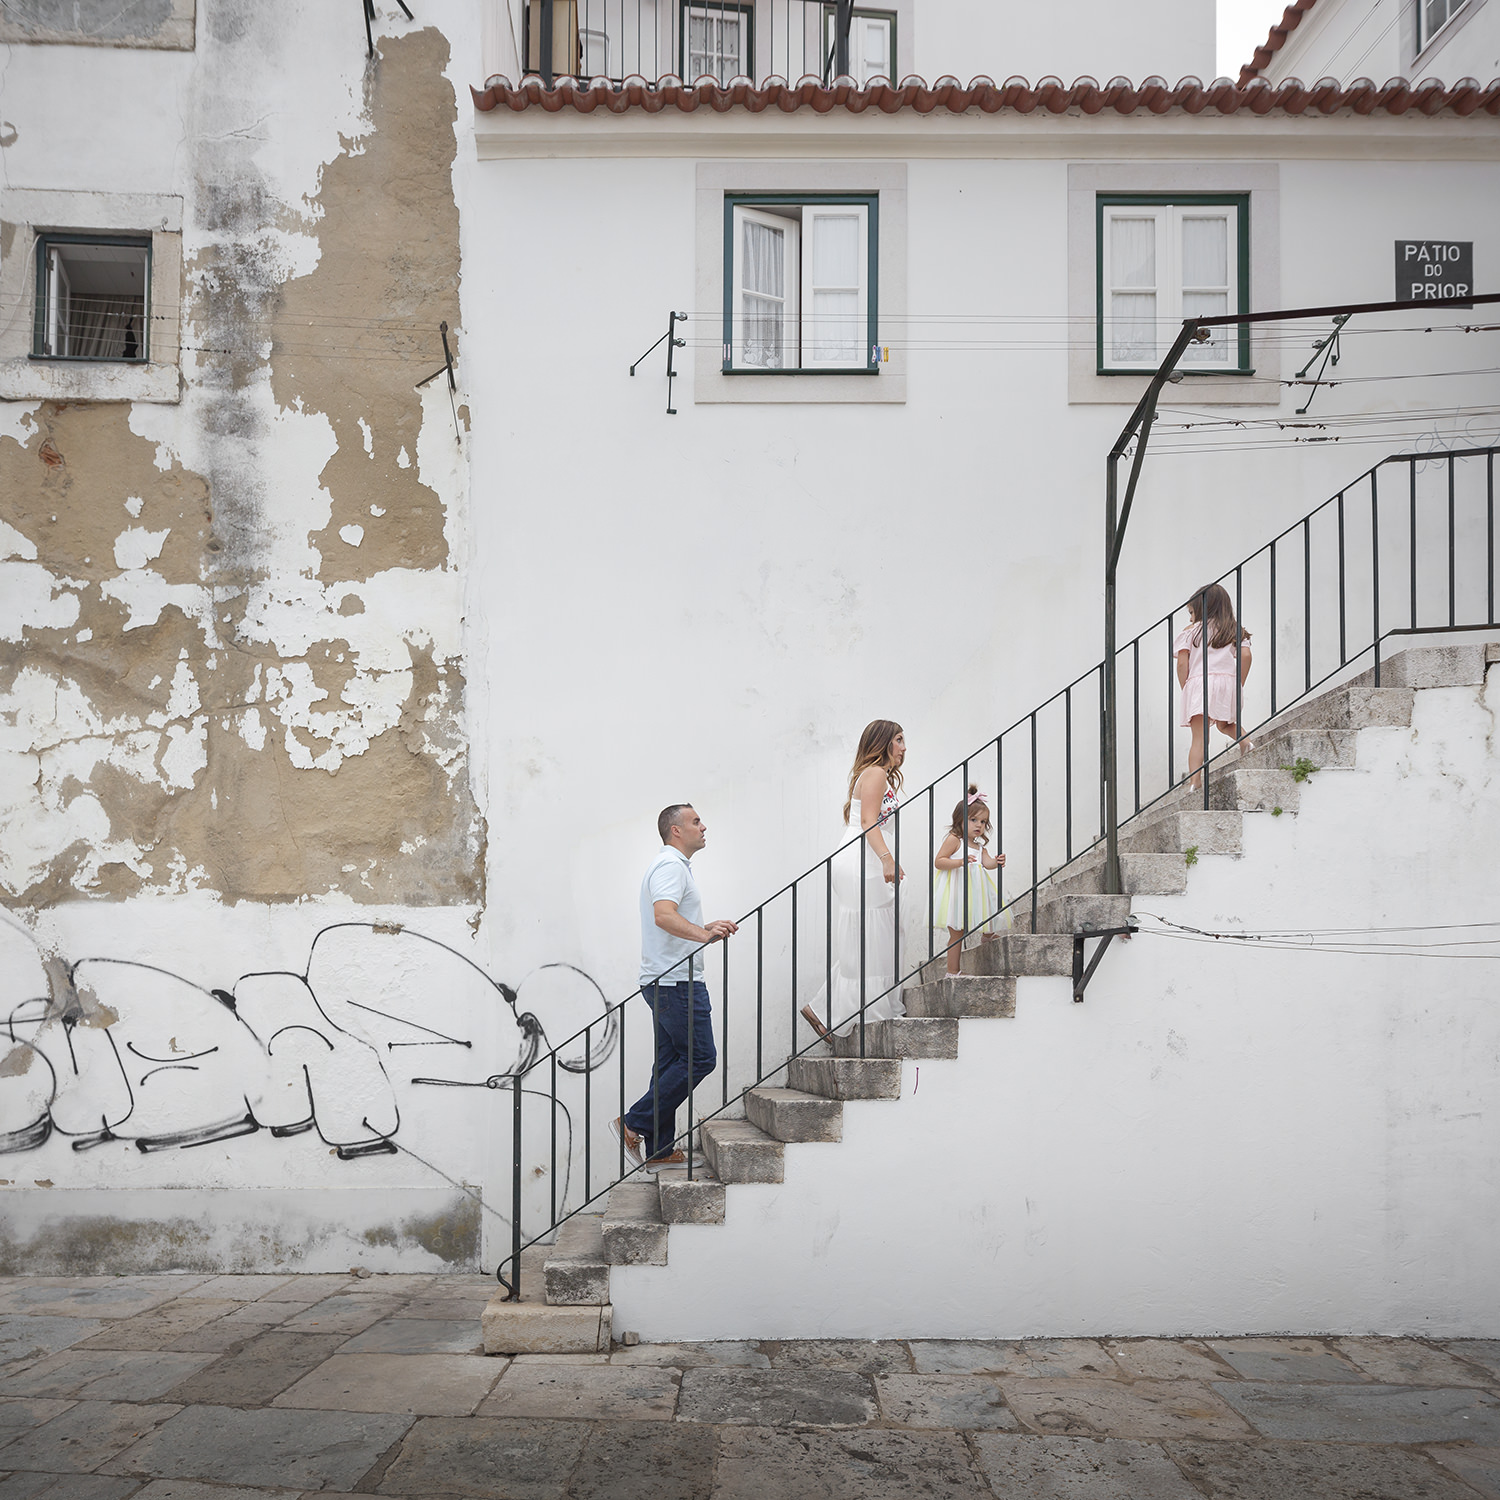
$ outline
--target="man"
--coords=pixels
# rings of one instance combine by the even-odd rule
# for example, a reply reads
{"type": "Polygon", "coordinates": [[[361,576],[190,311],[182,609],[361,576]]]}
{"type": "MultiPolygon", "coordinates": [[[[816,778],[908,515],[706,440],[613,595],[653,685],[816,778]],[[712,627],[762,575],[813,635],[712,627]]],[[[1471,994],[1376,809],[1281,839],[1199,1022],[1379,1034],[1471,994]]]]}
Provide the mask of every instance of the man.
{"type": "Polygon", "coordinates": [[[723,918],[703,924],[701,898],[690,868],[691,857],[705,846],[707,829],[690,803],[667,806],[658,816],[658,831],[664,847],[643,878],[640,895],[642,937],[641,988],[654,1016],[656,1052],[650,1089],[612,1128],[623,1140],[628,1157],[650,1169],[685,1164],[688,1156],[675,1145],[677,1110],[697,1084],[712,1072],[717,1061],[708,988],[700,977],[705,971],[704,955],[694,951],[737,932],[736,923],[723,918]]]}

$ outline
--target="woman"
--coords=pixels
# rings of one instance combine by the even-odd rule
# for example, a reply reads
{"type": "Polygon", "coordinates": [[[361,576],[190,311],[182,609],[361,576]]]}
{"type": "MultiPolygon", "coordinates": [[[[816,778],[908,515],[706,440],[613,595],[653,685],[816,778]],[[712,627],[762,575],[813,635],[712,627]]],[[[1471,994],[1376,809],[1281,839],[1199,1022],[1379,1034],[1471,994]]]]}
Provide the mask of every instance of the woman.
{"type": "Polygon", "coordinates": [[[867,1023],[904,1015],[898,980],[904,968],[902,944],[898,944],[896,903],[898,883],[905,875],[898,867],[887,834],[894,835],[894,817],[906,748],[902,727],[890,720],[876,720],[867,725],[860,737],[843,812],[845,830],[858,826],[864,837],[834,855],[832,873],[834,905],[829,987],[800,1012],[821,1038],[853,1033],[863,1003],[867,1023]]]}

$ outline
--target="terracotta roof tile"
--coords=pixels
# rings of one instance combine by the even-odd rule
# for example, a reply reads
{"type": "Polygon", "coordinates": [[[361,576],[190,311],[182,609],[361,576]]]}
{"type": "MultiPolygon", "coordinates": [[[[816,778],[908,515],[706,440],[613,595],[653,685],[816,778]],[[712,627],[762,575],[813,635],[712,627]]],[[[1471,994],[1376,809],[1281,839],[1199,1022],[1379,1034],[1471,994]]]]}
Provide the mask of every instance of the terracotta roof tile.
{"type": "Polygon", "coordinates": [[[1318,0],[1294,0],[1286,7],[1280,22],[1271,28],[1266,42],[1256,49],[1250,62],[1243,66],[1237,82],[1242,86],[1259,76],[1274,54],[1284,46],[1291,32],[1297,29],[1307,13],[1311,11],[1318,0]]]}
{"type": "Polygon", "coordinates": [[[515,85],[504,77],[491,77],[483,90],[471,89],[475,108],[483,113],[500,109],[623,113],[710,110],[721,114],[740,107],[749,113],[844,110],[852,114],[981,110],[985,113],[1016,112],[1147,113],[1329,115],[1346,109],[1359,116],[1377,112],[1500,116],[1500,78],[1485,85],[1466,78],[1450,86],[1433,79],[1414,84],[1397,77],[1380,86],[1365,77],[1345,85],[1328,78],[1309,86],[1292,78],[1275,87],[1257,76],[1237,83],[1222,78],[1208,84],[1189,76],[1174,87],[1158,76],[1137,83],[1118,77],[1103,85],[1086,76],[1069,85],[1052,76],[1034,83],[1015,76],[1000,84],[983,75],[965,85],[951,75],[931,83],[912,75],[896,86],[879,80],[864,88],[845,80],[829,87],[813,76],[794,83],[774,77],[757,86],[744,79],[724,87],[706,77],[690,85],[670,74],[653,84],[638,76],[622,81],[559,78],[550,90],[534,75],[515,85]]]}

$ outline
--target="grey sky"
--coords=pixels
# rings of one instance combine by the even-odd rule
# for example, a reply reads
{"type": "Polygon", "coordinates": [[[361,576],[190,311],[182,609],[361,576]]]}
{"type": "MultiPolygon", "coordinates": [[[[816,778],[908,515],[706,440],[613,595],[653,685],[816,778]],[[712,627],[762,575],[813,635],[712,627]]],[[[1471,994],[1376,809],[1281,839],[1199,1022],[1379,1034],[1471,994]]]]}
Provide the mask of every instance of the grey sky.
{"type": "Polygon", "coordinates": [[[1285,8],[1285,0],[1217,0],[1217,75],[1235,78],[1256,47],[1265,41],[1271,26],[1279,20],[1285,8]]]}

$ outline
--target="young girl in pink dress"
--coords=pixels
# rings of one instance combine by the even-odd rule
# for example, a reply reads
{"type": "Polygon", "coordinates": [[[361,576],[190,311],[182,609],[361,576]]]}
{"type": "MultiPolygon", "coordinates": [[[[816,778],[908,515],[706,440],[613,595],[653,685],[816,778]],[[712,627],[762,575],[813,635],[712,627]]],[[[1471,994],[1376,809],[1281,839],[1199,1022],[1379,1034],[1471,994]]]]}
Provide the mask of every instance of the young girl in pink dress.
{"type": "Polygon", "coordinates": [[[1190,622],[1174,641],[1181,698],[1179,723],[1193,731],[1188,763],[1194,789],[1201,788],[1201,768],[1205,759],[1206,719],[1233,741],[1241,737],[1237,708],[1243,697],[1242,686],[1251,668],[1250,634],[1237,625],[1230,596],[1222,586],[1214,583],[1199,591],[1188,603],[1190,622]],[[1204,701],[1203,641],[1204,629],[1199,610],[1207,614],[1208,656],[1206,716],[1204,701]]]}

